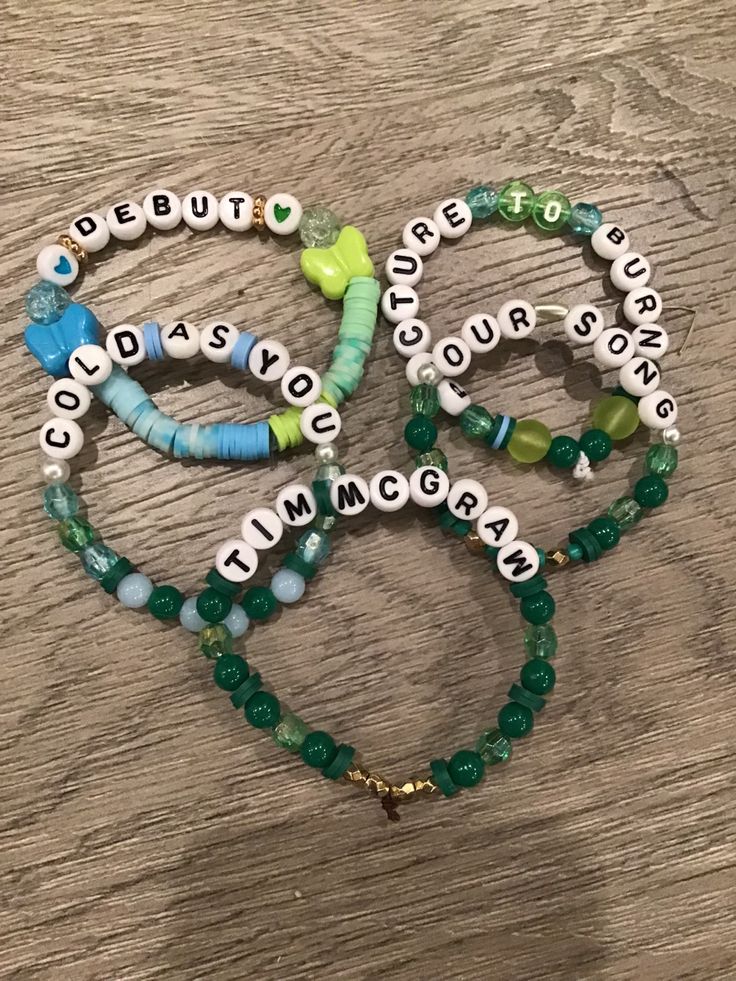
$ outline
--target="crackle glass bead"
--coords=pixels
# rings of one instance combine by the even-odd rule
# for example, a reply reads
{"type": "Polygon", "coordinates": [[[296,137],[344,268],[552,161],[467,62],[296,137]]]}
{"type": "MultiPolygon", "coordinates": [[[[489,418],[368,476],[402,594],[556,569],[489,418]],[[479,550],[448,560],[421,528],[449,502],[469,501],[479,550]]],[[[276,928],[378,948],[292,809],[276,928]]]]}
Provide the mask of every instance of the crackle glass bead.
{"type": "Polygon", "coordinates": [[[315,481],[327,481],[331,483],[334,480],[345,473],[345,469],[340,463],[334,463],[332,464],[323,464],[318,467],[315,474],[315,481]]]}
{"type": "Polygon", "coordinates": [[[43,503],[44,511],[52,518],[59,521],[75,516],[78,512],[79,507],[77,495],[69,485],[65,483],[51,484],[44,489],[43,496],[43,503]]]}
{"type": "Polygon", "coordinates": [[[417,468],[427,466],[433,466],[447,472],[448,468],[448,460],[443,451],[438,448],[435,448],[419,454],[415,457],[415,464],[417,468]]]}
{"type": "Polygon", "coordinates": [[[576,204],[572,207],[568,221],[569,226],[575,234],[590,236],[598,228],[602,221],[602,213],[595,205],[587,203],[581,202],[576,204]]]}
{"type": "Polygon", "coordinates": [[[336,515],[330,515],[318,514],[314,521],[314,527],[317,529],[328,533],[333,530],[337,522],[337,518],[336,515]]]}
{"type": "Polygon", "coordinates": [[[410,397],[410,404],[412,411],[415,415],[422,415],[426,417],[432,418],[438,413],[440,405],[439,395],[436,386],[425,384],[420,384],[411,389],[410,397]]]}
{"type": "Polygon", "coordinates": [[[295,551],[298,556],[306,562],[316,566],[322,563],[326,559],[330,552],[330,539],[326,532],[311,528],[302,534],[298,541],[295,551]]]}
{"type": "Polygon", "coordinates": [[[340,222],[334,212],[324,206],[315,206],[304,210],[299,223],[299,234],[302,244],[307,248],[315,247],[328,248],[336,242],[340,231],[340,222]]]}
{"type": "Polygon", "coordinates": [[[273,730],[272,737],[277,745],[293,753],[298,753],[304,741],[310,730],[306,723],[300,717],[287,711],[273,730]]]}
{"type": "Polygon", "coordinates": [[[494,189],[486,185],[479,185],[470,189],[466,195],[465,202],[469,207],[474,218],[479,219],[483,219],[488,217],[496,211],[498,204],[498,192],[494,189]]]}
{"type": "Polygon", "coordinates": [[[634,499],[628,496],[624,496],[615,500],[609,507],[607,512],[608,516],[614,519],[623,531],[627,530],[637,523],[638,523],[642,516],[642,508],[634,499]]]}
{"type": "Polygon", "coordinates": [[[49,281],[40,281],[30,288],[25,297],[25,306],[27,314],[33,322],[47,325],[55,322],[60,319],[65,310],[71,304],[71,299],[65,289],[49,281]]]}
{"type": "Polygon", "coordinates": [[[224,654],[231,654],[233,650],[232,637],[227,627],[222,623],[209,624],[202,629],[199,633],[199,644],[201,652],[208,658],[217,658],[224,654]]]}
{"type": "Polygon", "coordinates": [[[567,222],[571,212],[570,202],[565,195],[557,191],[545,191],[538,195],[534,203],[532,211],[532,218],[537,227],[545,231],[556,231],[563,227],[567,222]]]}
{"type": "Polygon", "coordinates": [[[553,627],[548,624],[530,625],[526,628],[524,635],[524,646],[530,658],[536,657],[548,659],[553,657],[556,653],[558,645],[558,639],[553,627]]]}
{"type": "Polygon", "coordinates": [[[502,734],[499,729],[495,728],[484,731],[477,740],[476,749],[478,753],[487,765],[493,765],[508,760],[512,751],[512,745],[509,739],[502,734]]]}
{"type": "Polygon", "coordinates": [[[676,470],[678,463],[678,452],[676,447],[672,445],[660,444],[654,444],[648,449],[645,460],[646,467],[649,472],[663,478],[669,477],[676,470]]]}
{"type": "Polygon", "coordinates": [[[460,414],[460,425],[463,432],[468,438],[482,438],[488,435],[493,425],[493,417],[484,406],[471,404],[460,414]]]}
{"type": "Polygon", "coordinates": [[[88,545],[92,543],[95,537],[95,532],[91,525],[85,520],[77,517],[69,517],[60,523],[58,529],[59,539],[64,547],[73,552],[79,552],[88,545]]]}
{"type": "Polygon", "coordinates": [[[95,580],[100,581],[112,567],[116,564],[120,557],[113,549],[100,542],[89,545],[80,552],[80,561],[85,572],[95,580]]]}
{"type": "Polygon", "coordinates": [[[531,214],[535,198],[534,192],[530,186],[521,181],[516,180],[510,182],[503,187],[499,195],[497,205],[499,213],[507,220],[513,222],[520,222],[524,220],[531,214]]]}

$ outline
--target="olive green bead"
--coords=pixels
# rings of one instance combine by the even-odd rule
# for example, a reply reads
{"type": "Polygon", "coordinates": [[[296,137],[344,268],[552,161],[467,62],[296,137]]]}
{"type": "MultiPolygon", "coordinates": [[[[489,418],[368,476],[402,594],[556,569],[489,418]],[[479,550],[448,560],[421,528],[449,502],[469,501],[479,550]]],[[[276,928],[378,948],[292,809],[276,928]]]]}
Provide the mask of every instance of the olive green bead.
{"type": "Polygon", "coordinates": [[[448,762],[448,770],[451,778],[456,785],[467,788],[477,785],[484,775],[485,765],[480,754],[472,750],[463,749],[456,752],[448,762]]]}
{"type": "MultiPolygon", "coordinates": [[[[623,440],[635,432],[639,424],[639,415],[637,406],[630,400],[622,396],[609,396],[596,405],[592,414],[592,421],[595,428],[603,430],[614,440],[623,440]]],[[[581,447],[583,441],[581,436],[581,447]]]]}
{"type": "Polygon", "coordinates": [[[656,475],[663,478],[669,477],[676,470],[678,463],[678,452],[675,446],[664,444],[654,444],[648,448],[645,460],[646,467],[649,473],[656,475]]]}
{"type": "Polygon", "coordinates": [[[432,418],[438,413],[440,406],[439,394],[435,385],[419,384],[411,389],[410,396],[410,405],[413,413],[417,415],[421,415],[432,418]]]}
{"type": "Polygon", "coordinates": [[[498,714],[498,727],[503,735],[511,739],[521,738],[528,734],[533,729],[534,723],[533,713],[530,709],[515,702],[509,702],[501,708],[498,714]]]}
{"type": "Polygon", "coordinates": [[[254,693],[245,705],[244,713],[246,719],[253,727],[261,729],[268,728],[274,728],[279,722],[281,713],[279,699],[269,692],[261,690],[254,693]]]}
{"type": "Polygon", "coordinates": [[[518,420],[517,422],[507,448],[510,455],[518,462],[528,464],[536,463],[545,457],[551,446],[552,438],[549,429],[542,423],[536,420],[518,420]]]}
{"type": "Polygon", "coordinates": [[[184,595],[174,585],[163,585],[154,587],[147,602],[148,611],[158,620],[172,619],[178,617],[184,602],[184,595]]]}
{"type": "Polygon", "coordinates": [[[571,207],[570,202],[565,195],[557,191],[546,191],[538,194],[532,208],[532,218],[537,227],[544,231],[557,231],[565,226],[571,214],[571,207]]]}
{"type": "Polygon", "coordinates": [[[330,764],[335,757],[337,749],[333,738],[326,732],[317,730],[309,733],[304,739],[301,748],[301,758],[308,765],[315,768],[322,769],[330,764]]]}
{"type": "Polygon", "coordinates": [[[493,417],[484,406],[471,404],[461,412],[459,419],[461,428],[464,434],[470,438],[479,438],[487,436],[493,425],[493,417]]]}
{"type": "Polygon", "coordinates": [[[555,602],[550,593],[542,591],[530,596],[523,597],[520,602],[520,611],[522,616],[526,621],[535,625],[539,625],[547,623],[554,616],[555,608],[555,602]]]}
{"type": "Polygon", "coordinates": [[[248,665],[242,656],[234,654],[223,654],[216,662],[213,673],[213,680],[218,687],[226,691],[233,692],[249,677],[248,665]]]}
{"type": "Polygon", "coordinates": [[[79,552],[94,541],[96,533],[92,526],[84,519],[76,517],[70,517],[58,523],[58,535],[61,543],[64,547],[73,552],[79,552]]]}
{"type": "Polygon", "coordinates": [[[493,765],[508,760],[512,751],[512,745],[508,738],[501,733],[499,729],[495,728],[484,731],[480,736],[476,744],[476,750],[487,765],[493,765]]]}
{"type": "Polygon", "coordinates": [[[421,452],[431,449],[437,437],[437,429],[433,421],[425,415],[417,415],[408,421],[405,427],[404,434],[405,439],[409,446],[421,452]]]}
{"type": "Polygon", "coordinates": [[[582,434],[579,441],[581,451],[593,462],[601,462],[609,456],[612,450],[612,440],[610,435],[602,429],[589,429],[582,434]]]}
{"type": "Polygon", "coordinates": [[[608,516],[616,521],[622,531],[625,531],[640,521],[642,516],[642,510],[639,504],[631,497],[625,496],[615,500],[608,508],[608,516]]]}
{"type": "Polygon", "coordinates": [[[497,209],[500,215],[508,221],[516,223],[525,220],[531,213],[534,205],[535,197],[533,189],[523,181],[515,180],[506,184],[499,193],[497,209]]]}
{"type": "Polygon", "coordinates": [[[524,645],[529,657],[551,658],[555,655],[558,647],[558,640],[553,627],[549,624],[531,625],[526,628],[524,635],[524,645]]]}
{"type": "Polygon", "coordinates": [[[232,643],[232,636],[230,631],[225,624],[222,623],[210,624],[200,630],[198,637],[200,649],[206,658],[218,658],[222,655],[232,653],[233,648],[232,643]]]}
{"type": "Polygon", "coordinates": [[[653,508],[662,505],[667,499],[669,493],[667,484],[662,478],[654,474],[650,474],[643,477],[638,480],[634,487],[633,495],[637,503],[643,508],[653,508]]]}
{"type": "Polygon", "coordinates": [[[232,607],[232,600],[227,596],[212,587],[208,587],[200,593],[197,598],[196,605],[197,612],[201,618],[209,623],[218,623],[225,619],[232,607]]]}
{"type": "Polygon", "coordinates": [[[278,604],[276,598],[270,588],[261,586],[256,586],[248,589],[244,595],[241,604],[249,619],[263,621],[269,618],[277,608],[278,604]]]}
{"type": "Polygon", "coordinates": [[[562,468],[572,468],[577,461],[580,452],[580,448],[578,442],[570,436],[565,435],[561,435],[553,438],[547,453],[547,460],[554,466],[562,468]]]}
{"type": "Polygon", "coordinates": [[[523,665],[520,674],[521,685],[526,689],[536,695],[542,696],[552,691],[556,680],[556,672],[552,665],[546,660],[539,658],[534,658],[523,665]]]}
{"type": "Polygon", "coordinates": [[[613,518],[606,516],[601,516],[592,520],[588,526],[588,530],[596,539],[603,550],[606,551],[612,549],[619,543],[621,535],[621,531],[619,526],[613,518]]]}

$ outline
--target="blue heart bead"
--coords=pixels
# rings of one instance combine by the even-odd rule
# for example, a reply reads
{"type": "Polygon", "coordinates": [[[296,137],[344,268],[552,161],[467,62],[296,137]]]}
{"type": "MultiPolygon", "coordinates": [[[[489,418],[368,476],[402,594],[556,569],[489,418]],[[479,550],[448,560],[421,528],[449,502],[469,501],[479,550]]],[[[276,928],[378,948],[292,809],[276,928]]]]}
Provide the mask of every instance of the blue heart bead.
{"type": "Polygon", "coordinates": [[[65,276],[72,272],[72,267],[67,257],[62,254],[54,268],[54,270],[57,274],[65,276]]]}

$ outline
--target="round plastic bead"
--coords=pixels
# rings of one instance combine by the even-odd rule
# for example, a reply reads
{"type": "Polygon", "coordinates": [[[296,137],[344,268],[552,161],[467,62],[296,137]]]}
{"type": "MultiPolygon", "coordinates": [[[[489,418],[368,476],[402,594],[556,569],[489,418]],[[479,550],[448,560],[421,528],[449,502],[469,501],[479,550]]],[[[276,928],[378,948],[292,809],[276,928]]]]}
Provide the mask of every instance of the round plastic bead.
{"type": "Polygon", "coordinates": [[[545,591],[541,591],[530,596],[523,597],[520,602],[520,609],[522,617],[528,622],[537,625],[545,624],[551,620],[555,612],[555,602],[551,594],[545,591]]]}
{"type": "Polygon", "coordinates": [[[303,209],[298,199],[289,193],[279,192],[270,196],[266,202],[264,209],[265,222],[270,231],[282,235],[290,235],[298,229],[303,213],[303,209]]]}
{"type": "Polygon", "coordinates": [[[219,203],[216,197],[209,192],[199,189],[187,194],[182,200],[181,205],[183,218],[186,225],[196,231],[204,231],[213,228],[219,220],[219,203]]]}
{"type": "Polygon", "coordinates": [[[648,450],[646,455],[645,462],[646,467],[649,472],[663,478],[669,477],[676,470],[678,463],[678,449],[674,446],[663,444],[653,444],[648,450]]]}
{"type": "Polygon", "coordinates": [[[611,261],[627,251],[629,246],[629,236],[622,228],[614,223],[608,222],[600,225],[593,233],[591,237],[591,245],[596,254],[602,258],[611,261]]]}
{"type": "Polygon", "coordinates": [[[46,455],[56,460],[63,460],[71,458],[79,453],[84,443],[84,437],[82,429],[75,420],[55,417],[45,422],[39,433],[39,444],[46,455]]]}
{"type": "Polygon", "coordinates": [[[159,230],[170,230],[174,228],[180,223],[182,216],[181,202],[177,195],[162,188],[157,188],[147,194],[143,201],[142,208],[148,224],[159,230]]]}
{"type": "Polygon", "coordinates": [[[254,727],[259,729],[274,728],[279,722],[281,713],[279,700],[275,695],[262,690],[254,693],[246,703],[244,712],[246,720],[254,727]]]}
{"type": "Polygon", "coordinates": [[[470,189],[466,195],[465,201],[469,208],[474,219],[483,219],[487,218],[497,210],[499,196],[497,190],[485,185],[479,185],[470,189]]]}
{"type": "Polygon", "coordinates": [[[461,337],[448,336],[441,339],[435,344],[432,353],[432,361],[445,377],[456,377],[462,375],[470,366],[472,358],[471,350],[461,337]]]}
{"type": "Polygon", "coordinates": [[[456,239],[461,237],[470,229],[472,222],[472,213],[469,206],[464,200],[457,198],[449,198],[442,201],[437,207],[433,216],[434,221],[438,228],[442,237],[448,239],[456,239]]]}
{"type": "Polygon", "coordinates": [[[418,217],[409,221],[405,226],[402,232],[402,241],[405,247],[412,250],[424,258],[432,253],[438,248],[441,239],[439,227],[431,218],[418,217]]]}
{"type": "Polygon", "coordinates": [[[68,365],[70,373],[75,380],[86,386],[93,386],[103,383],[110,375],[114,366],[112,360],[104,348],[95,344],[85,344],[76,348],[70,356],[68,365]]]}
{"type": "Polygon", "coordinates": [[[154,588],[148,598],[147,605],[150,613],[158,620],[166,620],[178,617],[184,602],[184,595],[174,585],[162,585],[154,588]]]}
{"type": "Polygon", "coordinates": [[[537,227],[545,231],[556,231],[566,225],[571,213],[571,206],[568,198],[558,191],[546,191],[539,194],[534,202],[532,210],[532,218],[537,227]]]}
{"type": "MultiPolygon", "coordinates": [[[[269,507],[258,507],[246,513],[241,524],[241,532],[243,541],[252,549],[264,551],[276,546],[283,536],[284,525],[279,516],[269,507]]],[[[258,557],[250,555],[250,564],[254,566],[253,559],[258,557]]]]}
{"type": "Polygon", "coordinates": [[[45,488],[43,494],[43,505],[45,513],[54,520],[61,521],[74,516],[78,513],[79,507],[78,497],[72,488],[66,483],[50,484],[45,488]]]}
{"type": "Polygon", "coordinates": [[[371,502],[377,509],[383,512],[391,512],[399,510],[408,502],[410,494],[409,489],[409,483],[406,477],[398,471],[392,470],[380,470],[370,480],[369,487],[371,502]]]}
{"type": "Polygon", "coordinates": [[[552,438],[549,429],[542,423],[536,420],[519,420],[515,427],[507,447],[509,453],[517,462],[529,464],[535,463],[544,458],[551,446],[552,438]]]}
{"type": "Polygon", "coordinates": [[[646,285],[651,275],[651,266],[645,257],[635,252],[626,252],[615,259],[611,265],[610,274],[612,284],[619,290],[627,293],[637,287],[646,285]]]}
{"type": "Polygon", "coordinates": [[[105,339],[105,348],[112,361],[123,366],[133,366],[142,362],[147,356],[144,331],[136,325],[128,324],[121,324],[109,331],[105,339]]]}
{"type": "Polygon", "coordinates": [[[605,430],[594,428],[586,431],[581,435],[579,442],[579,448],[592,462],[600,462],[606,459],[610,454],[612,450],[612,440],[610,435],[605,430]]]}
{"type": "Polygon", "coordinates": [[[403,320],[395,326],[393,333],[393,341],[396,351],[403,357],[408,359],[415,354],[428,352],[432,344],[431,333],[427,325],[421,320],[414,318],[403,320]]]}
{"type": "Polygon", "coordinates": [[[435,466],[427,465],[417,467],[411,475],[409,481],[410,495],[413,501],[421,507],[435,507],[440,505],[446,498],[449,491],[450,483],[447,474],[441,469],[435,466]]]}
{"type": "Polygon", "coordinates": [[[498,197],[497,208],[502,217],[511,222],[520,222],[526,219],[531,213],[534,205],[535,197],[534,192],[530,186],[521,181],[516,180],[508,183],[502,188],[498,197]]]}
{"type": "Polygon", "coordinates": [[[47,280],[42,280],[33,285],[25,295],[25,309],[30,319],[35,323],[47,325],[58,321],[71,302],[69,295],[61,286],[47,280]]]}
{"type": "Polygon", "coordinates": [[[658,292],[647,286],[640,286],[626,294],[623,304],[623,314],[627,321],[636,326],[647,323],[657,323],[662,311],[662,299],[658,292]]]}
{"type": "Polygon", "coordinates": [[[453,782],[458,786],[467,788],[477,785],[483,777],[485,768],[484,759],[476,752],[471,750],[463,749],[456,752],[448,762],[448,769],[453,782]]]}
{"type": "Polygon", "coordinates": [[[237,604],[233,604],[232,608],[223,621],[223,623],[230,632],[233,638],[238,638],[246,632],[249,625],[249,620],[245,612],[241,606],[237,604]]]}
{"type": "Polygon", "coordinates": [[[411,249],[400,249],[393,252],[386,261],[385,268],[386,277],[389,283],[393,285],[399,283],[414,287],[420,282],[423,272],[423,262],[420,256],[411,249]]]}
{"type": "Polygon", "coordinates": [[[472,353],[483,354],[490,352],[497,346],[501,338],[500,326],[495,318],[489,314],[479,313],[471,316],[465,320],[461,328],[461,336],[472,353]]]}
{"type": "Polygon", "coordinates": [[[278,603],[272,591],[268,587],[256,586],[247,590],[244,596],[241,604],[247,616],[251,619],[258,621],[265,621],[278,609],[278,603]]]}
{"type": "Polygon", "coordinates": [[[78,261],[71,251],[58,244],[53,244],[42,248],[37,257],[36,267],[40,278],[53,283],[61,287],[69,286],[76,280],[79,269],[78,261]]]}
{"type": "Polygon", "coordinates": [[[71,474],[71,468],[66,460],[55,460],[48,458],[44,458],[41,463],[40,472],[43,480],[48,484],[66,483],[69,479],[71,474]]]}
{"type": "Polygon", "coordinates": [[[70,224],[68,232],[69,236],[78,243],[89,253],[98,252],[108,244],[110,237],[110,230],[105,220],[101,215],[94,213],[86,213],[77,218],[70,224]]]}
{"type": "Polygon", "coordinates": [[[633,495],[637,503],[643,508],[653,508],[662,505],[668,499],[668,486],[662,478],[653,474],[649,474],[639,479],[635,485],[633,495]]]}
{"type": "Polygon", "coordinates": [[[338,411],[331,406],[323,403],[313,403],[305,408],[300,415],[299,422],[301,433],[307,440],[315,444],[323,444],[333,441],[340,433],[342,424],[341,417],[338,411]]]}
{"type": "Polygon", "coordinates": [[[529,625],[526,629],[524,635],[524,647],[531,658],[552,658],[556,653],[558,645],[558,640],[553,627],[547,623],[539,625],[529,625]]]}
{"type": "Polygon", "coordinates": [[[522,686],[535,695],[542,696],[553,690],[556,679],[556,673],[554,668],[546,659],[535,658],[525,663],[521,670],[520,677],[522,686]]]}
{"type": "Polygon", "coordinates": [[[197,602],[197,597],[190,597],[184,601],[179,616],[180,622],[185,629],[198,634],[207,624],[197,612],[196,606],[197,602]]]}
{"type": "Polygon", "coordinates": [[[419,298],[414,288],[400,283],[394,285],[390,285],[381,297],[381,311],[386,320],[393,324],[397,324],[407,319],[414,319],[418,315],[420,303],[419,298]]]}
{"type": "Polygon", "coordinates": [[[122,201],[111,206],[106,215],[106,221],[112,235],[120,241],[132,241],[142,236],[146,229],[147,223],[146,215],[140,205],[131,201],[122,201]]]}
{"type": "Polygon", "coordinates": [[[232,606],[232,600],[228,597],[214,589],[210,587],[202,591],[197,598],[196,605],[197,612],[203,619],[209,623],[215,624],[220,622],[227,616],[232,606]]]}
{"type": "Polygon", "coordinates": [[[577,441],[569,436],[561,435],[552,438],[546,457],[550,464],[562,468],[570,469],[574,466],[578,458],[580,451],[580,447],[577,441]]]}
{"type": "Polygon", "coordinates": [[[488,503],[488,495],[482,484],[472,478],[462,478],[452,483],[447,498],[447,506],[452,515],[462,520],[472,521],[479,517],[486,510],[488,503]]]}
{"type": "Polygon", "coordinates": [[[604,369],[622,368],[635,354],[635,344],[630,334],[620,328],[612,327],[604,330],[596,339],[593,346],[593,353],[596,360],[604,369]]]}
{"type": "Polygon", "coordinates": [[[408,445],[414,449],[421,452],[432,448],[437,438],[437,429],[433,421],[425,415],[417,415],[410,419],[407,423],[404,430],[404,437],[408,445]]]}
{"type": "Polygon", "coordinates": [[[315,768],[322,769],[331,763],[336,754],[337,750],[334,740],[327,732],[317,730],[309,733],[305,737],[301,746],[301,758],[308,765],[315,768]]]}
{"type": "Polygon", "coordinates": [[[497,322],[502,335],[508,338],[516,340],[525,338],[534,331],[536,324],[536,312],[534,307],[526,301],[521,299],[513,299],[502,304],[497,313],[497,322]]]}
{"type": "Polygon", "coordinates": [[[632,337],[634,341],[637,355],[648,358],[655,361],[661,358],[669,348],[669,335],[665,329],[656,324],[648,323],[637,326],[632,332],[632,337]]]}
{"type": "Polygon", "coordinates": [[[612,440],[622,440],[632,435],[638,427],[640,418],[637,406],[629,399],[624,396],[609,396],[596,405],[592,414],[592,421],[595,428],[602,430],[608,434],[612,440]]]}
{"type": "Polygon", "coordinates": [[[311,368],[300,365],[295,365],[287,370],[283,376],[280,384],[282,393],[285,399],[289,404],[303,408],[315,402],[319,398],[322,388],[320,376],[311,368]]]}
{"type": "Polygon", "coordinates": [[[528,734],[533,729],[534,723],[533,713],[530,709],[515,702],[509,702],[501,708],[498,714],[498,727],[503,735],[512,739],[521,738],[528,734]]]}
{"type": "Polygon", "coordinates": [[[662,430],[670,428],[677,421],[678,409],[676,401],[668,392],[661,389],[641,398],[637,408],[639,417],[644,425],[652,429],[662,430]]]}
{"type": "Polygon", "coordinates": [[[164,352],[173,359],[188,359],[200,352],[200,336],[198,328],[189,322],[177,321],[168,324],[161,329],[160,338],[164,352]]]}
{"type": "Polygon", "coordinates": [[[603,550],[606,551],[612,549],[619,543],[621,535],[620,527],[615,520],[607,516],[601,516],[592,520],[588,526],[588,530],[596,539],[603,550]]]}
{"type": "Polygon", "coordinates": [[[517,539],[501,547],[495,557],[497,567],[504,578],[511,582],[524,582],[534,577],[538,572],[541,562],[538,552],[530,543],[517,539]]]}
{"type": "Polygon", "coordinates": [[[494,505],[483,512],[477,520],[476,531],[481,540],[487,545],[499,549],[515,540],[519,529],[518,520],[512,511],[500,505],[494,505]]]}
{"type": "Polygon", "coordinates": [[[635,356],[619,370],[619,383],[626,392],[635,397],[640,398],[656,391],[660,383],[660,370],[654,362],[647,358],[639,356],[635,356]]]}
{"type": "Polygon", "coordinates": [[[575,234],[591,236],[602,222],[602,216],[601,212],[595,205],[581,202],[572,206],[568,222],[570,228],[575,234]]]}
{"type": "Polygon", "coordinates": [[[576,345],[588,345],[594,343],[603,331],[605,326],[605,319],[601,310],[593,304],[579,304],[572,307],[564,317],[563,326],[568,339],[576,345]]]}
{"type": "Polygon", "coordinates": [[[200,350],[206,358],[214,363],[225,364],[231,361],[233,351],[240,337],[240,332],[234,325],[224,321],[213,321],[202,328],[199,336],[200,350]]]}
{"type": "Polygon", "coordinates": [[[153,585],[150,579],[141,573],[131,573],[122,579],[117,588],[116,593],[118,600],[125,606],[129,608],[140,608],[146,605],[153,590],[153,585]]]}
{"type": "Polygon", "coordinates": [[[270,585],[271,590],[275,598],[280,602],[286,604],[290,604],[298,601],[304,594],[306,585],[304,577],[286,567],[278,570],[272,577],[270,585]]]}
{"type": "Polygon", "coordinates": [[[216,685],[223,690],[233,692],[245,682],[249,675],[249,669],[247,663],[240,655],[232,654],[223,654],[217,659],[213,672],[213,679],[216,685]]]}
{"type": "Polygon", "coordinates": [[[336,242],[340,231],[340,221],[333,211],[323,206],[316,206],[304,209],[299,222],[299,233],[300,239],[305,248],[328,248],[336,242]]]}

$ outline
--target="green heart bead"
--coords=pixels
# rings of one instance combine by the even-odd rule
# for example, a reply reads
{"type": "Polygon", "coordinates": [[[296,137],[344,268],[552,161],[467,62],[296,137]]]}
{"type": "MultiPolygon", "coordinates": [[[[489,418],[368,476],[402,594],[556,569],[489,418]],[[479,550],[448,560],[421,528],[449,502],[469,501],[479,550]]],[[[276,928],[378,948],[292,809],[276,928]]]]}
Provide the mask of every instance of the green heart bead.
{"type": "Polygon", "coordinates": [[[291,207],[287,206],[282,206],[278,203],[275,203],[274,208],[274,216],[277,222],[281,223],[287,219],[291,213],[291,207]]]}

